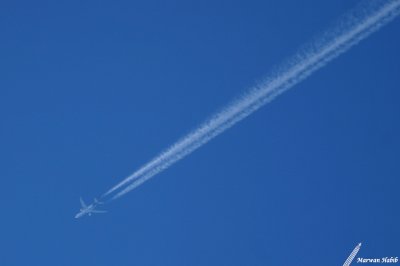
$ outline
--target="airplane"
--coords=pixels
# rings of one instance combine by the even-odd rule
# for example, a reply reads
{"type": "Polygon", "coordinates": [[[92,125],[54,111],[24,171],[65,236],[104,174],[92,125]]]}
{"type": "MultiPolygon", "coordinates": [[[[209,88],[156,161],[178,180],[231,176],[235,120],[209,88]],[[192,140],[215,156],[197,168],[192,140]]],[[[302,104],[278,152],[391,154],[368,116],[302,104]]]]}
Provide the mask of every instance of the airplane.
{"type": "Polygon", "coordinates": [[[93,203],[89,205],[86,205],[82,198],[80,198],[81,208],[79,212],[75,215],[75,218],[79,218],[87,214],[89,217],[90,215],[91,217],[92,213],[105,213],[108,211],[97,210],[95,209],[98,205],[103,204],[103,203],[99,201],[95,198],[93,203]]]}

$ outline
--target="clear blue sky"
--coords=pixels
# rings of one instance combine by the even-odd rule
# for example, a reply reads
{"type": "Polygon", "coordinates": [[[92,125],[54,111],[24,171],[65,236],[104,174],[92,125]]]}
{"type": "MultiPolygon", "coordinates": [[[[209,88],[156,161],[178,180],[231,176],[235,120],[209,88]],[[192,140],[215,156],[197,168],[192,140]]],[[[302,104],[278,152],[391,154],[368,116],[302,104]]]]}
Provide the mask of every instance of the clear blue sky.
{"type": "Polygon", "coordinates": [[[0,265],[174,265],[341,265],[358,242],[364,242],[360,254],[365,257],[399,256],[400,148],[400,74],[400,19],[394,21],[287,93],[174,166],[121,199],[106,206],[109,214],[75,219],[80,195],[89,202],[135,170],[224,105],[263,78],[269,70],[359,2],[354,0],[328,1],[304,0],[254,1],[1,1],[0,6],[0,155],[1,174],[0,265]]]}

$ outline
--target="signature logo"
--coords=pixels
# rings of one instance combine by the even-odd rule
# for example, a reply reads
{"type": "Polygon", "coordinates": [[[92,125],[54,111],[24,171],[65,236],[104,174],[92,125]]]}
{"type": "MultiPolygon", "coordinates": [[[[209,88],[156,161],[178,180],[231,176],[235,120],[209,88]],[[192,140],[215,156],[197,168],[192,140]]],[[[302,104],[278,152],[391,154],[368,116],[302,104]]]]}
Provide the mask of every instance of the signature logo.
{"type": "Polygon", "coordinates": [[[357,258],[357,263],[398,263],[399,260],[398,257],[392,257],[374,258],[359,258],[361,257],[357,258]]]}
{"type": "MultiPolygon", "coordinates": [[[[392,257],[372,258],[366,258],[358,257],[356,261],[356,263],[371,263],[376,264],[374,263],[387,264],[395,264],[399,262],[399,258],[397,257],[392,257]]],[[[361,243],[359,243],[354,249],[344,263],[343,266],[348,266],[352,263],[355,258],[361,247],[361,243]]]]}

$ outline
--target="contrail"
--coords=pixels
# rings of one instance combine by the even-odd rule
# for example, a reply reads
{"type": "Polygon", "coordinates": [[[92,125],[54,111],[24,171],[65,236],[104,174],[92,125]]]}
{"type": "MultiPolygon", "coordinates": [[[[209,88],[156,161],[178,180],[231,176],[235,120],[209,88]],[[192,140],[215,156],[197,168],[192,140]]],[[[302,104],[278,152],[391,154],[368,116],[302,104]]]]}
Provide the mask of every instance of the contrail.
{"type": "Polygon", "coordinates": [[[217,113],[186,136],[181,139],[105,193],[103,197],[116,193],[111,199],[119,198],[188,155],[234,125],[300,82],[355,45],[396,17],[400,12],[400,0],[378,0],[365,3],[340,20],[335,28],[325,33],[280,67],[261,84],[250,90],[244,95],[217,113]]]}
{"type": "Polygon", "coordinates": [[[343,266],[349,266],[352,262],[359,251],[361,247],[361,243],[359,243],[354,249],[351,253],[347,259],[344,263],[343,266]]]}

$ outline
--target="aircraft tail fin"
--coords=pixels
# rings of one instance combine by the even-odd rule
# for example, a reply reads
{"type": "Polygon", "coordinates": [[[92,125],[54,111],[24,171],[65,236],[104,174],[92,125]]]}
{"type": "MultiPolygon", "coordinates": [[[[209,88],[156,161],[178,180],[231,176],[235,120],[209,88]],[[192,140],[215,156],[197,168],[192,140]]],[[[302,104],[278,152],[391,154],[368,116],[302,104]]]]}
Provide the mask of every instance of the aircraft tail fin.
{"type": "Polygon", "coordinates": [[[97,198],[94,198],[94,202],[97,204],[103,204],[103,202],[97,200],[97,198]]]}

